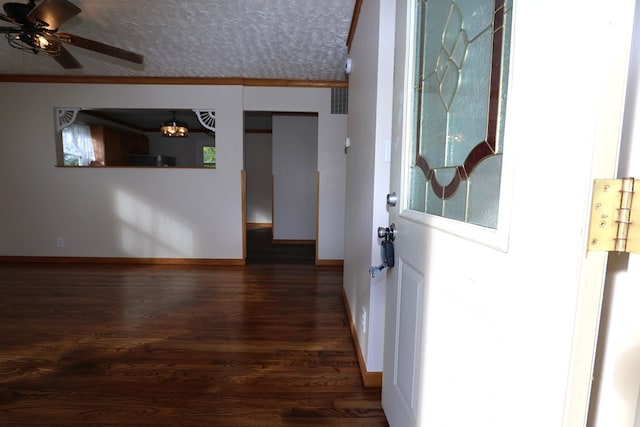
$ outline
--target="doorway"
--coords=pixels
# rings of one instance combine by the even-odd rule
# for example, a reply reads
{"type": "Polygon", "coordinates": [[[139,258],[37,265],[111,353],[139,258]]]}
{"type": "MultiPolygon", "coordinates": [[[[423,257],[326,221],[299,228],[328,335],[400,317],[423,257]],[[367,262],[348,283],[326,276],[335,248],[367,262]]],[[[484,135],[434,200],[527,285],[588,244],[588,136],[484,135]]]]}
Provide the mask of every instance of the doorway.
{"type": "Polygon", "coordinates": [[[317,164],[318,142],[318,113],[293,113],[254,111],[246,111],[244,119],[244,157],[245,183],[246,263],[281,263],[314,264],[316,257],[317,227],[317,164]]]}

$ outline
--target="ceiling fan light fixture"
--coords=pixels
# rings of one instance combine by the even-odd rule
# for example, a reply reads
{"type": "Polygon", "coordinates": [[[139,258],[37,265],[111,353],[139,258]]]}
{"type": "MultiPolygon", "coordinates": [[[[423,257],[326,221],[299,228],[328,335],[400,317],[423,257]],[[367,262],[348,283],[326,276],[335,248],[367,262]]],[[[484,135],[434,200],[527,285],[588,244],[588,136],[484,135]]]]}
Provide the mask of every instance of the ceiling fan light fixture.
{"type": "Polygon", "coordinates": [[[163,136],[168,137],[184,137],[188,136],[189,131],[186,122],[178,121],[175,116],[175,112],[171,112],[173,113],[173,117],[169,120],[161,123],[160,130],[163,136]]]}
{"type": "Polygon", "coordinates": [[[81,9],[69,0],[29,0],[28,4],[13,2],[6,2],[2,7],[6,14],[0,13],[0,22],[6,22],[14,26],[0,26],[0,33],[4,34],[11,47],[37,55],[50,56],[61,66],[66,69],[78,69],[83,67],[69,51],[65,49],[63,43],[138,64],[144,64],[144,56],[134,52],[68,33],[58,31],[61,25],[81,13],[81,9]]]}
{"type": "Polygon", "coordinates": [[[56,56],[60,55],[62,48],[59,38],[55,35],[46,31],[32,31],[22,30],[22,31],[6,33],[6,37],[10,46],[23,51],[28,51],[34,54],[39,54],[49,56],[56,56]]]}

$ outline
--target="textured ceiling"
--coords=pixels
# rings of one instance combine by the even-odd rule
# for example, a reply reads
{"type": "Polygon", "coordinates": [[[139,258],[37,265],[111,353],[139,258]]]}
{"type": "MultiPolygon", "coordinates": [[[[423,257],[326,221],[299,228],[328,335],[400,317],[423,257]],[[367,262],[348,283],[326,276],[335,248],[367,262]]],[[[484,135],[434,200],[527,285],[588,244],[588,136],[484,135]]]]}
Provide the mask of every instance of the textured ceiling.
{"type": "Polygon", "coordinates": [[[346,43],[356,0],[108,0],[69,0],[83,10],[80,14],[63,24],[59,30],[137,52],[145,56],[145,63],[141,66],[71,46],[67,48],[84,67],[79,70],[65,70],[51,58],[26,53],[10,47],[4,40],[0,40],[0,74],[160,77],[198,77],[217,78],[234,77],[266,79],[315,80],[346,80],[344,65],[347,55],[346,43]]]}

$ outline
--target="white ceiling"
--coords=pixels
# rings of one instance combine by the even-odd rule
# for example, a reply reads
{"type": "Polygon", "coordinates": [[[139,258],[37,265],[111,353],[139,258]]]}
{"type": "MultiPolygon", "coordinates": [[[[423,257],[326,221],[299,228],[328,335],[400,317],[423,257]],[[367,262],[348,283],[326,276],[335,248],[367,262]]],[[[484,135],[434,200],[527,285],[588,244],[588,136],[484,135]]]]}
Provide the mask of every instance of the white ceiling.
{"type": "MultiPolygon", "coordinates": [[[[137,52],[145,56],[145,63],[141,66],[71,46],[67,48],[84,67],[79,70],[65,70],[51,58],[26,53],[10,47],[6,41],[0,39],[0,74],[162,77],[201,77],[214,78],[235,77],[265,79],[317,80],[346,81],[344,66],[347,55],[346,43],[356,0],[108,0],[69,0],[83,10],[80,14],[63,24],[59,30],[137,52]]],[[[13,0],[24,3],[28,0],[13,0]]]]}

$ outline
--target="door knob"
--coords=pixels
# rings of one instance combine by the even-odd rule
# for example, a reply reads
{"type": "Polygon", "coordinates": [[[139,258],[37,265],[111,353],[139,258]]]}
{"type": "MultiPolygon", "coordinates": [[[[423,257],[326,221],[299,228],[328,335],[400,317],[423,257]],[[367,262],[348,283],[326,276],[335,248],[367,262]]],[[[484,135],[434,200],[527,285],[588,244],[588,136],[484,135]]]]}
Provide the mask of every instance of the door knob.
{"type": "Polygon", "coordinates": [[[378,237],[387,240],[394,241],[396,237],[397,233],[396,225],[393,223],[388,227],[379,227],[377,231],[377,233],[378,237]]]}

